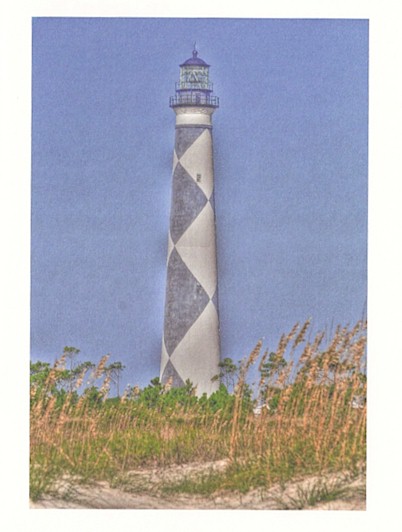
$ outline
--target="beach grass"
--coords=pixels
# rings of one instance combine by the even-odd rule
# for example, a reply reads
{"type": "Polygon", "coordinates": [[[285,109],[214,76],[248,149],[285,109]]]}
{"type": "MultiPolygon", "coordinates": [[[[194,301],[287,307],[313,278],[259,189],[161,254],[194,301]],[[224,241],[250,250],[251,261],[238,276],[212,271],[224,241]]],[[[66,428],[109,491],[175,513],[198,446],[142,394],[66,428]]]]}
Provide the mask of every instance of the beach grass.
{"type": "MultiPolygon", "coordinates": [[[[30,457],[30,496],[33,501],[55,490],[59,481],[67,476],[81,482],[106,480],[116,486],[131,471],[147,468],[163,468],[176,465],[227,460],[228,466],[222,471],[211,471],[206,475],[167,483],[160,488],[166,493],[189,493],[207,496],[224,491],[246,492],[255,488],[264,488],[308,475],[319,475],[340,471],[354,474],[365,469],[366,457],[366,322],[360,321],[353,327],[338,327],[330,340],[322,332],[307,340],[310,322],[306,321],[283,335],[275,351],[264,350],[261,340],[236,367],[236,381],[233,388],[221,384],[219,390],[209,397],[198,397],[191,383],[180,389],[164,386],[156,379],[145,389],[132,388],[120,397],[109,397],[111,378],[103,372],[107,360],[103,357],[96,368],[86,365],[68,390],[60,386],[60,377],[65,370],[66,358],[62,356],[53,367],[36,367],[31,384],[30,457]],[[253,388],[249,383],[249,375],[252,368],[259,378],[253,388]]],[[[318,499],[329,498],[334,491],[323,486],[307,496],[318,499]]]]}

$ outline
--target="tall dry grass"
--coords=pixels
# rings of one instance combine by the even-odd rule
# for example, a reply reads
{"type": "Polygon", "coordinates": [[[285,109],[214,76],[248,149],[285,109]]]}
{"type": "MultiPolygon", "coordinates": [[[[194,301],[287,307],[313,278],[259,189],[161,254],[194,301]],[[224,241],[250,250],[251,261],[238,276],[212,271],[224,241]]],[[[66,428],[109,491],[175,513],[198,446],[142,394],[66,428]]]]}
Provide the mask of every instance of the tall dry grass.
{"type": "MultiPolygon", "coordinates": [[[[59,403],[52,389],[66,360],[60,359],[50,372],[44,388],[31,390],[31,496],[35,498],[52,489],[55,480],[66,474],[76,475],[81,479],[115,479],[126,472],[139,467],[208,461],[228,458],[232,466],[212,485],[230,489],[247,489],[257,486],[266,486],[301,475],[343,470],[352,471],[364,467],[366,448],[366,381],[365,377],[366,323],[362,321],[352,328],[339,327],[324,347],[325,334],[319,333],[311,341],[305,339],[310,325],[308,321],[301,326],[296,325],[287,335],[283,335],[276,350],[261,354],[262,342],[258,343],[249,356],[241,363],[238,381],[233,394],[217,404],[210,399],[198,399],[189,392],[188,399],[173,400],[174,391],[161,390],[156,402],[151,406],[141,401],[141,391],[113,400],[107,400],[110,383],[107,379],[99,386],[98,402],[94,402],[85,392],[78,395],[71,390],[59,403]],[[259,380],[251,402],[247,377],[251,367],[258,363],[259,380]],[[253,408],[257,403],[261,408],[256,412],[253,408]]],[[[104,357],[88,378],[91,385],[99,377],[106,362],[104,357]]],[[[76,385],[81,385],[86,376],[83,372],[76,385]]]]}

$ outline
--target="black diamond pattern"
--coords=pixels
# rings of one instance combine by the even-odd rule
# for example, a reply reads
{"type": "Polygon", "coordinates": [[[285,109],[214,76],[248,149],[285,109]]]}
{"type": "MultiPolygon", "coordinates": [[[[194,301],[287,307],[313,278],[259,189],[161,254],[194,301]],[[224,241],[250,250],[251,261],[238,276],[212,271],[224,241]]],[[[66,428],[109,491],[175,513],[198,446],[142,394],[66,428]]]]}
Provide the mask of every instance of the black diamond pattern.
{"type": "Polygon", "coordinates": [[[194,142],[203,132],[207,128],[197,127],[182,127],[184,128],[177,127],[176,130],[175,148],[177,156],[180,159],[187,150],[194,142]]]}
{"type": "Polygon", "coordinates": [[[180,163],[178,163],[173,174],[173,183],[171,212],[170,223],[170,231],[173,242],[176,243],[200,212],[208,201],[205,195],[193,179],[186,171],[180,163]]]}
{"type": "Polygon", "coordinates": [[[188,330],[200,315],[209,301],[209,297],[201,285],[192,274],[181,258],[176,249],[173,249],[168,262],[167,284],[165,309],[164,339],[167,352],[170,357],[176,347],[186,334],[188,330]]]}
{"type": "Polygon", "coordinates": [[[162,384],[166,384],[168,381],[171,376],[172,378],[172,387],[180,387],[184,386],[184,382],[183,381],[174,367],[171,361],[169,360],[164,369],[161,380],[162,384]]]}

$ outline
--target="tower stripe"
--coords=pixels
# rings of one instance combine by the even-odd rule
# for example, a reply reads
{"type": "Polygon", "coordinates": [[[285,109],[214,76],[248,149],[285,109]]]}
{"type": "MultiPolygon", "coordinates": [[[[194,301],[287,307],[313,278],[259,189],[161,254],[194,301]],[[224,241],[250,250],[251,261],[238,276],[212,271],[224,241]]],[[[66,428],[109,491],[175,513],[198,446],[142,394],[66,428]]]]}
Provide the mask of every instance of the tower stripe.
{"type": "Polygon", "coordinates": [[[183,380],[180,376],[170,360],[169,360],[165,367],[164,371],[163,372],[161,382],[166,383],[172,376],[172,386],[175,387],[180,387],[184,385],[184,381],[183,380]]]}
{"type": "Polygon", "coordinates": [[[207,293],[209,297],[212,297],[216,289],[217,283],[217,278],[216,259],[214,214],[208,202],[204,208],[176,244],[176,249],[182,259],[196,279],[199,281],[207,293]]]}
{"type": "Polygon", "coordinates": [[[215,325],[218,319],[217,312],[212,302],[209,302],[201,314],[190,328],[171,356],[170,361],[180,376],[198,375],[198,382],[203,383],[202,389],[198,390],[202,393],[205,392],[210,393],[214,390],[215,384],[211,382],[211,378],[218,373],[217,363],[216,360],[219,359],[219,332],[215,325]]]}
{"type": "Polygon", "coordinates": [[[194,141],[202,134],[205,129],[204,127],[188,127],[184,128],[178,127],[177,126],[176,131],[175,148],[177,156],[180,159],[185,152],[194,141]]]}
{"type": "Polygon", "coordinates": [[[198,215],[208,201],[204,193],[197,185],[194,180],[181,165],[179,161],[176,167],[173,176],[173,184],[172,197],[170,227],[171,236],[175,244],[192,222],[198,215]]]}
{"type": "Polygon", "coordinates": [[[210,130],[204,130],[202,134],[200,135],[180,158],[180,163],[203,191],[208,199],[211,197],[213,190],[213,171],[212,148],[212,139],[210,130]]]}
{"type": "Polygon", "coordinates": [[[209,302],[209,296],[182,260],[176,249],[174,249],[169,258],[165,310],[164,339],[167,352],[170,356],[187,331],[198,317],[209,302]]]}

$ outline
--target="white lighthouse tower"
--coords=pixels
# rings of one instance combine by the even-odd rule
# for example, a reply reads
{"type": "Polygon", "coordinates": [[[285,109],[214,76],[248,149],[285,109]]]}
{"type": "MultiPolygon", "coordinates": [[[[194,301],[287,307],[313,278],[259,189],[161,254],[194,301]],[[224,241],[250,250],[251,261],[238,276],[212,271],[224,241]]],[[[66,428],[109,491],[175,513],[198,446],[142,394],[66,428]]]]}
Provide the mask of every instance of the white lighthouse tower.
{"type": "Polygon", "coordinates": [[[170,98],[170,104],[176,115],[176,131],[173,161],[172,193],[167,265],[167,276],[164,327],[160,374],[162,383],[171,382],[174,387],[182,386],[188,378],[196,387],[197,395],[209,394],[217,389],[218,384],[210,379],[219,372],[220,347],[219,332],[214,195],[213,147],[212,136],[212,114],[219,105],[218,97],[212,95],[212,85],[209,80],[209,66],[199,56],[195,48],[191,57],[180,66],[180,79],[176,86],[176,95],[170,98]]]}

